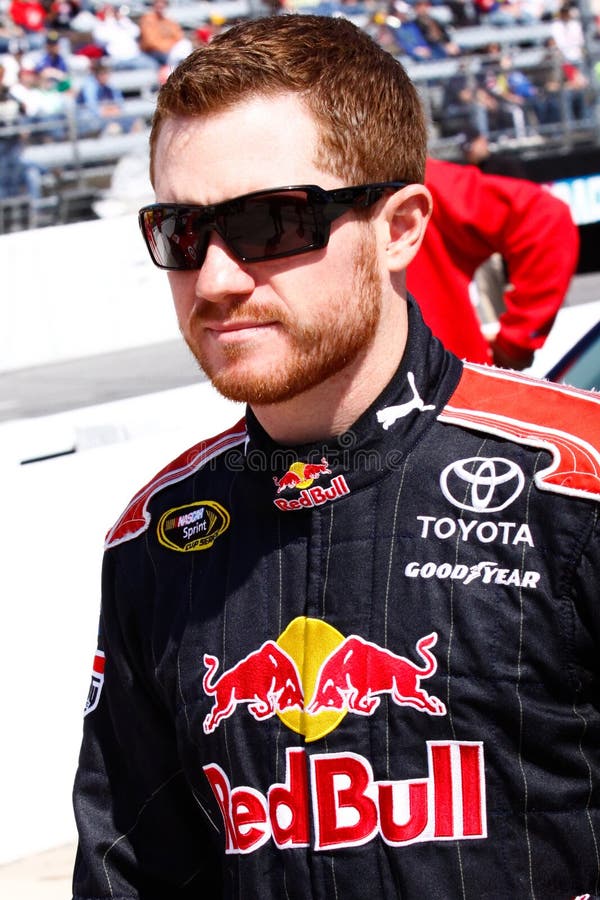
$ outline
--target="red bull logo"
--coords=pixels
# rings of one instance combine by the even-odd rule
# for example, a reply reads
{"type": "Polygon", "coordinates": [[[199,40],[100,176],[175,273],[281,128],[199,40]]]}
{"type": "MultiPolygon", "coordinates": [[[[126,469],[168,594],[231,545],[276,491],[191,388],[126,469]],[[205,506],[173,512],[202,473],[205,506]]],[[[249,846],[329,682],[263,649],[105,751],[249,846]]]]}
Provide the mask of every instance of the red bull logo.
{"type": "Polygon", "coordinates": [[[332,479],[328,487],[312,486],[314,482],[322,476],[331,473],[327,459],[323,457],[320,463],[294,462],[281,478],[272,478],[277,489],[277,495],[287,490],[299,491],[298,495],[292,499],[276,498],[273,503],[282,511],[291,511],[318,506],[337,499],[348,494],[350,490],[343,475],[339,475],[332,479]]]}
{"type": "Polygon", "coordinates": [[[203,659],[207,670],[203,680],[203,686],[206,693],[215,698],[213,707],[202,724],[206,734],[212,733],[223,719],[232,715],[239,704],[246,703],[252,716],[258,721],[293,708],[303,708],[303,694],[298,671],[294,662],[277,644],[270,640],[221,675],[216,682],[212,680],[219,664],[215,657],[205,654],[203,659]]]}
{"type": "Polygon", "coordinates": [[[275,477],[273,479],[277,489],[278,494],[287,489],[293,488],[300,489],[310,487],[314,481],[324,474],[331,474],[326,458],[324,456],[319,463],[315,464],[298,461],[293,463],[285,474],[279,479],[275,477]]]}
{"type": "Polygon", "coordinates": [[[386,844],[396,847],[418,842],[481,839],[487,837],[483,744],[479,742],[429,741],[427,745],[427,775],[423,778],[395,781],[375,779],[371,763],[361,755],[353,753],[316,754],[309,757],[302,748],[287,748],[285,782],[271,785],[264,794],[252,787],[232,787],[223,769],[214,763],[203,767],[222,815],[225,828],[225,853],[246,855],[271,840],[282,850],[311,846],[311,821],[314,833],[313,849],[327,851],[364,844],[379,836],[386,844]]]}
{"type": "Polygon", "coordinates": [[[437,643],[437,634],[433,633],[421,638],[415,646],[422,665],[353,634],[346,638],[329,624],[320,620],[297,617],[285,630],[276,642],[269,640],[214,680],[219,664],[217,657],[204,654],[205,673],[203,682],[204,692],[215,700],[203,724],[205,733],[210,734],[243,703],[257,722],[278,714],[287,727],[304,736],[307,742],[317,740],[334,729],[348,712],[365,716],[374,714],[380,704],[382,695],[387,695],[397,706],[408,707],[431,716],[446,715],[445,703],[422,688],[421,681],[432,677],[437,670],[437,661],[431,649],[437,643]]]}
{"type": "MultiPolygon", "coordinates": [[[[304,847],[327,851],[363,844],[378,837],[391,847],[420,842],[486,838],[487,834],[483,746],[482,742],[427,741],[427,774],[407,780],[376,779],[370,760],[354,752],[308,754],[304,748],[287,748],[284,782],[272,784],[264,793],[252,786],[233,786],[224,770],[218,764],[207,764],[204,769],[225,825],[225,851],[229,854],[249,854],[270,840],[281,850],[304,847]]],[[[303,735],[307,744],[331,732],[349,712],[364,716],[375,714],[384,694],[396,705],[419,714],[438,716],[446,715],[445,703],[422,688],[421,681],[434,676],[438,666],[432,650],[438,640],[435,631],[416,641],[417,663],[353,634],[346,638],[325,621],[300,616],[293,620],[275,642],[270,640],[215,679],[219,662],[215,656],[205,655],[204,691],[215,700],[204,722],[204,732],[209,735],[243,703],[258,722],[276,714],[287,727],[303,735]]]]}

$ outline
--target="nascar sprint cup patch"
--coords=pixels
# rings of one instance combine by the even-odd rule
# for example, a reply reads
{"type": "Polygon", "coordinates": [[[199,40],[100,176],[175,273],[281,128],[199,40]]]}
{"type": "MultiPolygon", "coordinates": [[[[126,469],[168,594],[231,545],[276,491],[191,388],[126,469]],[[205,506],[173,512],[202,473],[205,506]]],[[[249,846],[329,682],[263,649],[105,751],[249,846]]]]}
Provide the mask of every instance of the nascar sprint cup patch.
{"type": "Polygon", "coordinates": [[[183,552],[197,551],[207,549],[212,546],[216,539],[226,531],[230,523],[230,516],[226,509],[215,501],[200,501],[171,509],[163,514],[158,524],[157,535],[160,543],[168,549],[183,552]]]}

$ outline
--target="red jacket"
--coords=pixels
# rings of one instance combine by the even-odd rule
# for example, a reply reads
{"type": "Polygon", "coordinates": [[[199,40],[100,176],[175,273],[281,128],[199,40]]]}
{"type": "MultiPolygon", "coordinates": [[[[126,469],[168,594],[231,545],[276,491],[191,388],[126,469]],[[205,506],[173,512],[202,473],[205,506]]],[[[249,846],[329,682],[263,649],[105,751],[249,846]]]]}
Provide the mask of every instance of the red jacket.
{"type": "Polygon", "coordinates": [[[25,29],[27,32],[41,32],[45,27],[47,14],[43,5],[35,0],[13,0],[9,9],[9,14],[14,24],[25,29]]]}
{"type": "Polygon", "coordinates": [[[514,359],[516,368],[528,364],[533,351],[543,344],[566,293],[578,262],[579,236],[567,205],[538,185],[524,180],[484,174],[477,168],[428,159],[425,183],[433,195],[434,209],[422,247],[408,270],[408,288],[418,300],[427,323],[450,350],[472,362],[492,362],[492,354],[469,296],[469,285],[477,268],[495,251],[501,254],[508,268],[510,287],[504,294],[506,311],[500,316],[500,331],[494,343],[502,354],[514,359]]]}

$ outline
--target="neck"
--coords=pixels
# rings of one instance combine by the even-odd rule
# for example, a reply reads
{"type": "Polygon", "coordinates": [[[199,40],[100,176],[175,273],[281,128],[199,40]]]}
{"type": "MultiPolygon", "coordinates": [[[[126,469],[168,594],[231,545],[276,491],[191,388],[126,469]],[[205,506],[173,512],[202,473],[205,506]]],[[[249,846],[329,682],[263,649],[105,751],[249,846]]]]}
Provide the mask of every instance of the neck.
{"type": "Polygon", "coordinates": [[[395,373],[403,355],[407,337],[407,308],[405,300],[396,304],[392,320],[381,324],[371,345],[358,357],[342,370],[322,383],[307,391],[281,403],[265,405],[253,405],[252,409],[257,419],[272,439],[283,445],[302,444],[336,437],[349,429],[384,389],[395,373]]]}

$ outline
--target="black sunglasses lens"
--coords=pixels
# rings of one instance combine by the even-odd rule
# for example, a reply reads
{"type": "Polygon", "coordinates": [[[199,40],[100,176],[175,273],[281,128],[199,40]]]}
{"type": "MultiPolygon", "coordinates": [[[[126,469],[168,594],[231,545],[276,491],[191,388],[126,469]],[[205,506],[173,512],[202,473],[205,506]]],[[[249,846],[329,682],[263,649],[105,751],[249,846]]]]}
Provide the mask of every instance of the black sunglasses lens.
{"type": "Polygon", "coordinates": [[[303,250],[325,246],[316,206],[306,191],[299,190],[245,198],[229,205],[225,214],[218,217],[219,229],[225,241],[236,254],[247,261],[254,261],[293,254],[303,250]]]}
{"type": "Polygon", "coordinates": [[[199,269],[204,261],[210,233],[203,220],[202,215],[166,207],[156,207],[143,211],[142,216],[142,229],[152,257],[157,265],[163,268],[181,270],[199,269]]]}
{"type": "Polygon", "coordinates": [[[242,261],[258,261],[291,255],[312,249],[320,249],[327,244],[328,227],[325,221],[319,196],[313,196],[307,188],[294,190],[252,195],[202,210],[156,205],[142,211],[140,220],[148,248],[155,264],[162,268],[178,270],[198,270],[204,262],[211,231],[218,232],[232,252],[242,261]]]}

